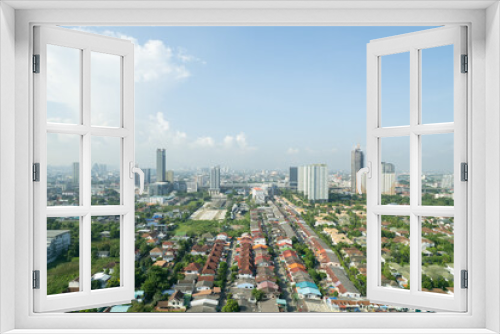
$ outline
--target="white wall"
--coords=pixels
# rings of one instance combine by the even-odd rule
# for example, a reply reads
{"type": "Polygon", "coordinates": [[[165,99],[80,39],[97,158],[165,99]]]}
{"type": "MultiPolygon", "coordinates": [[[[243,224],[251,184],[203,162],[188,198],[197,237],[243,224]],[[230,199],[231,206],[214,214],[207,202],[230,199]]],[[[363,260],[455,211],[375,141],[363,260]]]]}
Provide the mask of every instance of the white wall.
{"type": "Polygon", "coordinates": [[[500,251],[498,240],[500,233],[499,225],[500,221],[500,176],[498,172],[500,164],[500,136],[499,132],[500,120],[499,114],[500,110],[500,66],[499,62],[500,50],[500,21],[499,4],[497,3],[487,8],[486,19],[486,113],[486,167],[485,173],[487,177],[486,188],[486,218],[489,222],[486,226],[486,248],[491,257],[487,256],[488,260],[486,264],[487,290],[485,297],[489,306],[486,310],[486,327],[495,332],[500,332],[500,273],[499,269],[500,251]],[[492,265],[494,260],[497,265],[492,265]]]}
{"type": "Polygon", "coordinates": [[[14,181],[15,165],[14,144],[15,110],[14,97],[15,93],[14,82],[15,56],[15,13],[13,9],[4,3],[0,3],[0,104],[0,270],[1,274],[0,279],[0,333],[14,328],[14,285],[14,258],[12,254],[14,247],[13,240],[15,223],[14,206],[14,197],[15,185],[14,181]],[[7,275],[2,273],[12,273],[7,275]],[[10,256],[3,255],[10,254],[10,256]]]}

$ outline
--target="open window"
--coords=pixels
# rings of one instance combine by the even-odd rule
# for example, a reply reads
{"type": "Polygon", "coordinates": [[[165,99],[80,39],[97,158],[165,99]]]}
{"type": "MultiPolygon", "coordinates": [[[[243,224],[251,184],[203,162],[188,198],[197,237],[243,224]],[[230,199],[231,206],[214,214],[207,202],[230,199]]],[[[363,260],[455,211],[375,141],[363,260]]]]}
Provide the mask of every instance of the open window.
{"type": "Polygon", "coordinates": [[[466,311],[466,294],[462,280],[467,276],[466,248],[467,200],[467,98],[467,70],[466,27],[443,27],[435,29],[370,41],[367,47],[367,163],[370,169],[367,179],[367,272],[367,297],[372,301],[395,305],[402,305],[429,310],[466,311]],[[453,182],[452,193],[443,194],[436,190],[439,186],[432,186],[425,171],[441,168],[435,161],[447,158],[450,168],[437,182],[453,182]],[[448,274],[442,283],[449,293],[440,293],[429,283],[432,279],[433,261],[446,261],[448,274]],[[400,168],[407,169],[406,186],[398,192],[394,188],[394,169],[399,167],[390,158],[398,155],[400,168]],[[427,154],[430,148],[446,144],[443,156],[434,159],[427,154]],[[426,55],[438,52],[442,53],[441,64],[430,64],[426,55]],[[406,200],[398,201],[384,195],[396,195],[406,192],[406,200]],[[453,89],[446,93],[440,90],[444,81],[453,89]],[[406,65],[398,68],[391,67],[396,58],[404,59],[398,63],[406,65]],[[397,279],[399,284],[388,285],[387,275],[397,279]],[[449,201],[436,201],[446,196],[449,201]],[[387,244],[388,233],[393,243],[387,244]]]}
{"type": "Polygon", "coordinates": [[[34,182],[34,233],[35,242],[34,263],[34,312],[61,311],[94,307],[105,304],[129,302],[134,296],[134,132],[134,47],[130,41],[61,28],[40,26],[34,28],[34,57],[33,62],[34,82],[34,182]],[[58,168],[72,167],[71,177],[62,177],[58,168]],[[104,177],[113,179],[112,186],[105,188],[100,181],[104,177]],[[99,241],[97,250],[91,247],[91,240],[99,241]],[[103,166],[104,160],[114,170],[107,170],[103,166]],[[56,264],[62,264],[57,272],[52,271],[56,264]],[[108,239],[114,234],[113,243],[108,239]]]}

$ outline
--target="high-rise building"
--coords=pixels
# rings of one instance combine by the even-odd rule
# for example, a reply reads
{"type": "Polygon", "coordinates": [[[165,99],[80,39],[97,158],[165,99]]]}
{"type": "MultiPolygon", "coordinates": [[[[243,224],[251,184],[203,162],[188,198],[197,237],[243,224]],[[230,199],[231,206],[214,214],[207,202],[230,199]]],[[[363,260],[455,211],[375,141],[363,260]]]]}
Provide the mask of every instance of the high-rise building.
{"type": "Polygon", "coordinates": [[[362,150],[361,151],[360,146],[358,143],[357,147],[355,147],[351,153],[351,191],[352,193],[356,193],[356,174],[360,169],[364,167],[364,154],[362,150]]]}
{"type": "Polygon", "coordinates": [[[216,166],[211,169],[210,174],[210,184],[209,193],[214,194],[218,194],[220,191],[220,166],[216,166]]]}
{"type": "Polygon", "coordinates": [[[174,181],[174,171],[172,170],[168,170],[166,173],[166,181],[173,183],[174,181]]]}
{"type": "Polygon", "coordinates": [[[298,169],[298,191],[303,193],[310,201],[317,202],[328,201],[328,172],[326,164],[311,164],[313,165],[300,166],[298,169]]]}
{"type": "Polygon", "coordinates": [[[78,185],[79,183],[80,170],[79,166],[79,162],[73,162],[73,184],[78,185]]]}
{"type": "Polygon", "coordinates": [[[395,189],[396,181],[396,177],[395,168],[394,164],[391,163],[381,162],[381,175],[380,184],[381,194],[390,195],[395,195],[396,193],[395,189]]]}
{"type": "Polygon", "coordinates": [[[151,168],[145,168],[144,170],[143,168],[144,176],[144,184],[147,185],[145,184],[150,184],[151,182],[151,168]]]}
{"type": "Polygon", "coordinates": [[[166,151],[167,150],[158,148],[157,150],[156,163],[156,181],[159,182],[165,182],[166,180],[166,151]]]}
{"type": "Polygon", "coordinates": [[[298,168],[296,167],[290,167],[289,174],[289,186],[291,190],[295,190],[296,192],[298,185],[298,168]]]}

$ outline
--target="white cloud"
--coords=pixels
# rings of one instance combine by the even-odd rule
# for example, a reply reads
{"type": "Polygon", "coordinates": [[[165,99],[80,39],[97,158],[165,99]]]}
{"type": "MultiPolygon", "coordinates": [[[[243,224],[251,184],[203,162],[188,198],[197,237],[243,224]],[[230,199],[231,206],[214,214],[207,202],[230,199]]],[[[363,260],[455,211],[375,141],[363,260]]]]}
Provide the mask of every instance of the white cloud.
{"type": "Polygon", "coordinates": [[[159,112],[157,112],[156,116],[156,120],[158,125],[162,131],[168,131],[170,127],[170,126],[169,122],[164,119],[163,113],[159,112]]]}
{"type": "Polygon", "coordinates": [[[192,147],[207,148],[213,147],[215,146],[215,142],[213,138],[208,136],[204,136],[206,137],[200,137],[195,140],[192,144],[192,147]]]}
{"type": "Polygon", "coordinates": [[[129,40],[134,44],[135,74],[135,82],[149,82],[157,80],[173,80],[175,81],[185,79],[192,75],[190,71],[185,64],[195,62],[205,63],[204,61],[190,54],[183,48],[179,48],[175,49],[167,45],[163,41],[153,39],[149,40],[142,44],[134,37],[109,30],[101,32],[97,32],[91,29],[79,27],[76,30],[129,40]]]}
{"type": "Polygon", "coordinates": [[[299,149],[295,148],[288,148],[287,153],[287,154],[292,155],[298,154],[299,153],[299,149]]]}
{"type": "Polygon", "coordinates": [[[228,149],[233,147],[234,137],[229,135],[227,135],[223,140],[223,144],[224,148],[228,149]]]}

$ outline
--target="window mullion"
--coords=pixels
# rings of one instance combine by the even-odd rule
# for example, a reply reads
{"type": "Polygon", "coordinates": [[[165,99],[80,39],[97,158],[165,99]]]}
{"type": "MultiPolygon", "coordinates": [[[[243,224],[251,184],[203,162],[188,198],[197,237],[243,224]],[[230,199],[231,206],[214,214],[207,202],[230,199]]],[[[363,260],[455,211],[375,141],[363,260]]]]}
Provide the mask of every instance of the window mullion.
{"type": "Polygon", "coordinates": [[[415,208],[420,204],[420,182],[419,178],[420,174],[420,137],[415,132],[416,128],[420,122],[420,60],[418,49],[412,48],[410,51],[410,126],[411,130],[410,135],[410,206],[411,210],[410,219],[410,291],[414,293],[419,290],[420,265],[419,267],[420,240],[418,231],[419,229],[419,218],[414,212],[415,208]]]}

